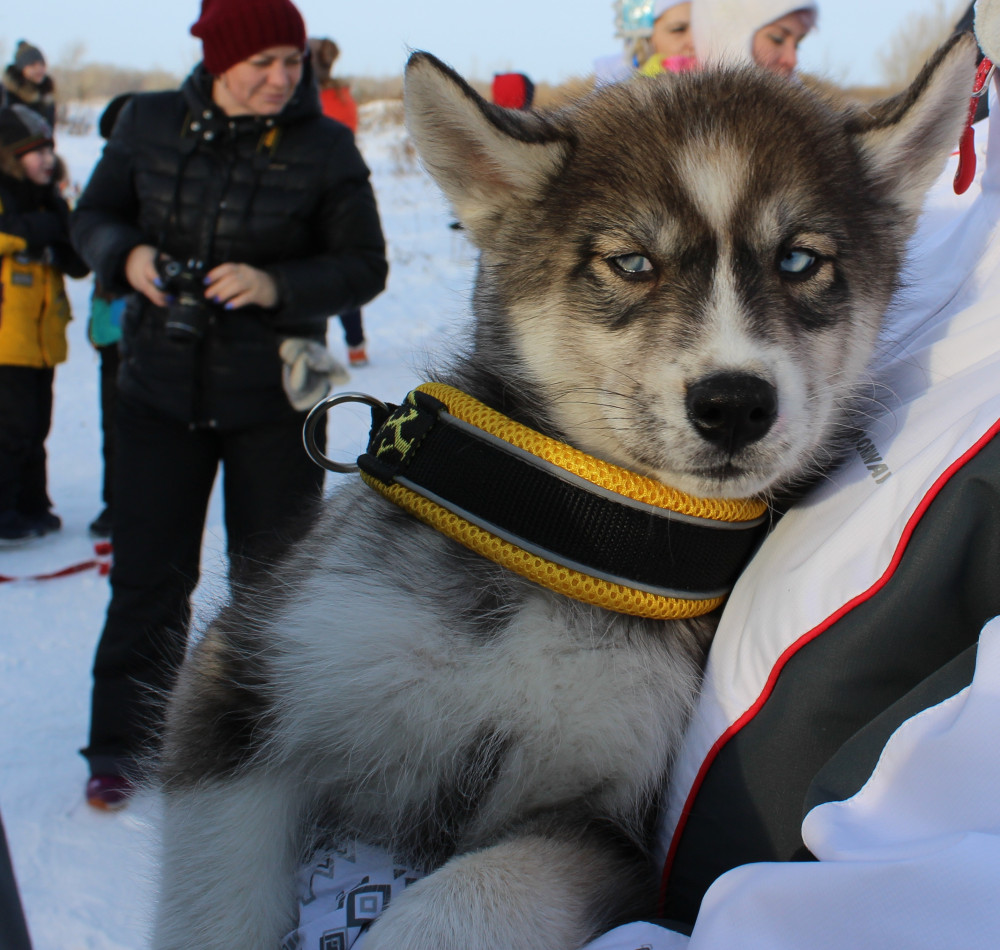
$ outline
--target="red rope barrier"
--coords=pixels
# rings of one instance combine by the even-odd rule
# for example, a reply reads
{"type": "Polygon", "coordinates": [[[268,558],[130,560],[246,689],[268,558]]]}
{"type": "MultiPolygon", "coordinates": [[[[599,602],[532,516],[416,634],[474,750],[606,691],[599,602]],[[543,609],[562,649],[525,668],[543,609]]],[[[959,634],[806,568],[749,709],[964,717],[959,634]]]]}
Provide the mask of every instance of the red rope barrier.
{"type": "Polygon", "coordinates": [[[45,581],[70,576],[90,570],[96,569],[100,576],[107,576],[110,571],[111,565],[112,546],[110,542],[102,541],[94,544],[94,550],[95,558],[72,565],[53,572],[21,576],[11,576],[0,574],[0,583],[24,581],[45,581]]]}

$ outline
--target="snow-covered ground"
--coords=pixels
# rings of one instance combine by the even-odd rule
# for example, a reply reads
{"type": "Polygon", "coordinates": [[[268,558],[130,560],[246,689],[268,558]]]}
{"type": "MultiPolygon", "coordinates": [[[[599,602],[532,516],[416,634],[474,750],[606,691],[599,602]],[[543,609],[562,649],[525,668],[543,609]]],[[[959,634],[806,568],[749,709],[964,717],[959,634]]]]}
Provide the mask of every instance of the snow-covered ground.
{"type": "MultiPolygon", "coordinates": [[[[87,737],[91,662],[109,596],[107,579],[95,567],[61,579],[0,583],[0,807],[35,950],[139,950],[146,946],[155,854],[156,798],[142,794],[125,810],[112,814],[98,813],[84,804],[85,761],[76,753],[87,737]]],[[[345,389],[368,393],[396,403],[421,379],[420,369],[457,345],[464,332],[474,256],[461,233],[450,230],[447,207],[415,161],[399,120],[398,104],[374,104],[364,109],[359,143],[371,167],[390,254],[389,288],[363,311],[371,366],[355,371],[345,389]]],[[[89,278],[68,283],[75,319],[70,326],[70,359],[57,370],[53,427],[48,443],[50,492],[64,524],[63,530],[28,547],[0,549],[0,576],[23,577],[51,572],[95,558],[86,525],[100,510],[101,469],[97,358],[86,338],[86,318],[91,283],[89,278]]],[[[221,508],[213,499],[206,530],[202,580],[196,594],[196,629],[225,592],[221,508]]],[[[360,405],[336,409],[330,427],[331,455],[352,460],[362,449],[368,421],[360,405]]],[[[84,183],[104,144],[95,132],[74,136],[63,130],[57,143],[75,182],[84,183]]],[[[331,350],[343,356],[339,322],[330,324],[331,350]]]]}

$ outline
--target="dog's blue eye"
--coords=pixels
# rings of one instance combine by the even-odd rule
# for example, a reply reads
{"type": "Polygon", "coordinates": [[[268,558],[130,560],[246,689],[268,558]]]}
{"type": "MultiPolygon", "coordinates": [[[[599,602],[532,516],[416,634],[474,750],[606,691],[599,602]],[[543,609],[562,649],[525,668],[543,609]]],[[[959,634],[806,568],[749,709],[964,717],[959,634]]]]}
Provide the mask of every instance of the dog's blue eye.
{"type": "Polygon", "coordinates": [[[629,254],[611,258],[610,261],[616,268],[627,274],[639,274],[653,271],[652,263],[645,256],[638,254],[629,254]]]}
{"type": "Polygon", "coordinates": [[[787,252],[779,263],[780,269],[785,273],[795,275],[802,275],[808,272],[817,262],[816,255],[804,249],[796,248],[787,252]]]}

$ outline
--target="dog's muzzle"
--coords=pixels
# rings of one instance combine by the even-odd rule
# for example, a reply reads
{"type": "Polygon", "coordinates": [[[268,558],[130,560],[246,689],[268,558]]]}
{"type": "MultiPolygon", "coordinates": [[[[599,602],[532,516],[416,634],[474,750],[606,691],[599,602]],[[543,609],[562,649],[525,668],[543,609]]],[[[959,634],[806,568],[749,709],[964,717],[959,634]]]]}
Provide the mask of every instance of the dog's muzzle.
{"type": "Polygon", "coordinates": [[[367,402],[372,408],[373,426],[367,452],[357,459],[362,479],[375,490],[428,525],[495,562],[558,593],[606,609],[654,619],[679,619],[703,615],[719,607],[767,531],[766,505],[758,500],[699,499],[587,454],[518,423],[450,386],[427,382],[409,394],[403,404],[395,407],[355,393],[329,397],[314,408],[306,422],[306,447],[315,462],[333,471],[355,471],[355,467],[336,464],[319,452],[311,435],[330,406],[346,400],[367,402]]]}

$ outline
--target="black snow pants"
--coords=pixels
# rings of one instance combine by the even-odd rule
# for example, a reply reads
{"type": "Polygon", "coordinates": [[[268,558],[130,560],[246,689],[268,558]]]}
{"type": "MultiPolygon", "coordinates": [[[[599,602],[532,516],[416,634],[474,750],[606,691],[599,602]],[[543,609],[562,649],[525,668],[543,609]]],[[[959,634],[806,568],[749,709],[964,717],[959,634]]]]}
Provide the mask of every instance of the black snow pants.
{"type": "Polygon", "coordinates": [[[31,519],[48,511],[52,506],[47,491],[47,460],[45,444],[51,425],[54,369],[3,365],[0,369],[0,514],[15,511],[31,519]]]}
{"type": "Polygon", "coordinates": [[[102,498],[105,507],[111,508],[113,504],[113,486],[112,475],[114,464],[115,407],[117,398],[117,377],[120,359],[118,344],[111,344],[98,348],[100,359],[100,401],[103,463],[102,498]]]}

